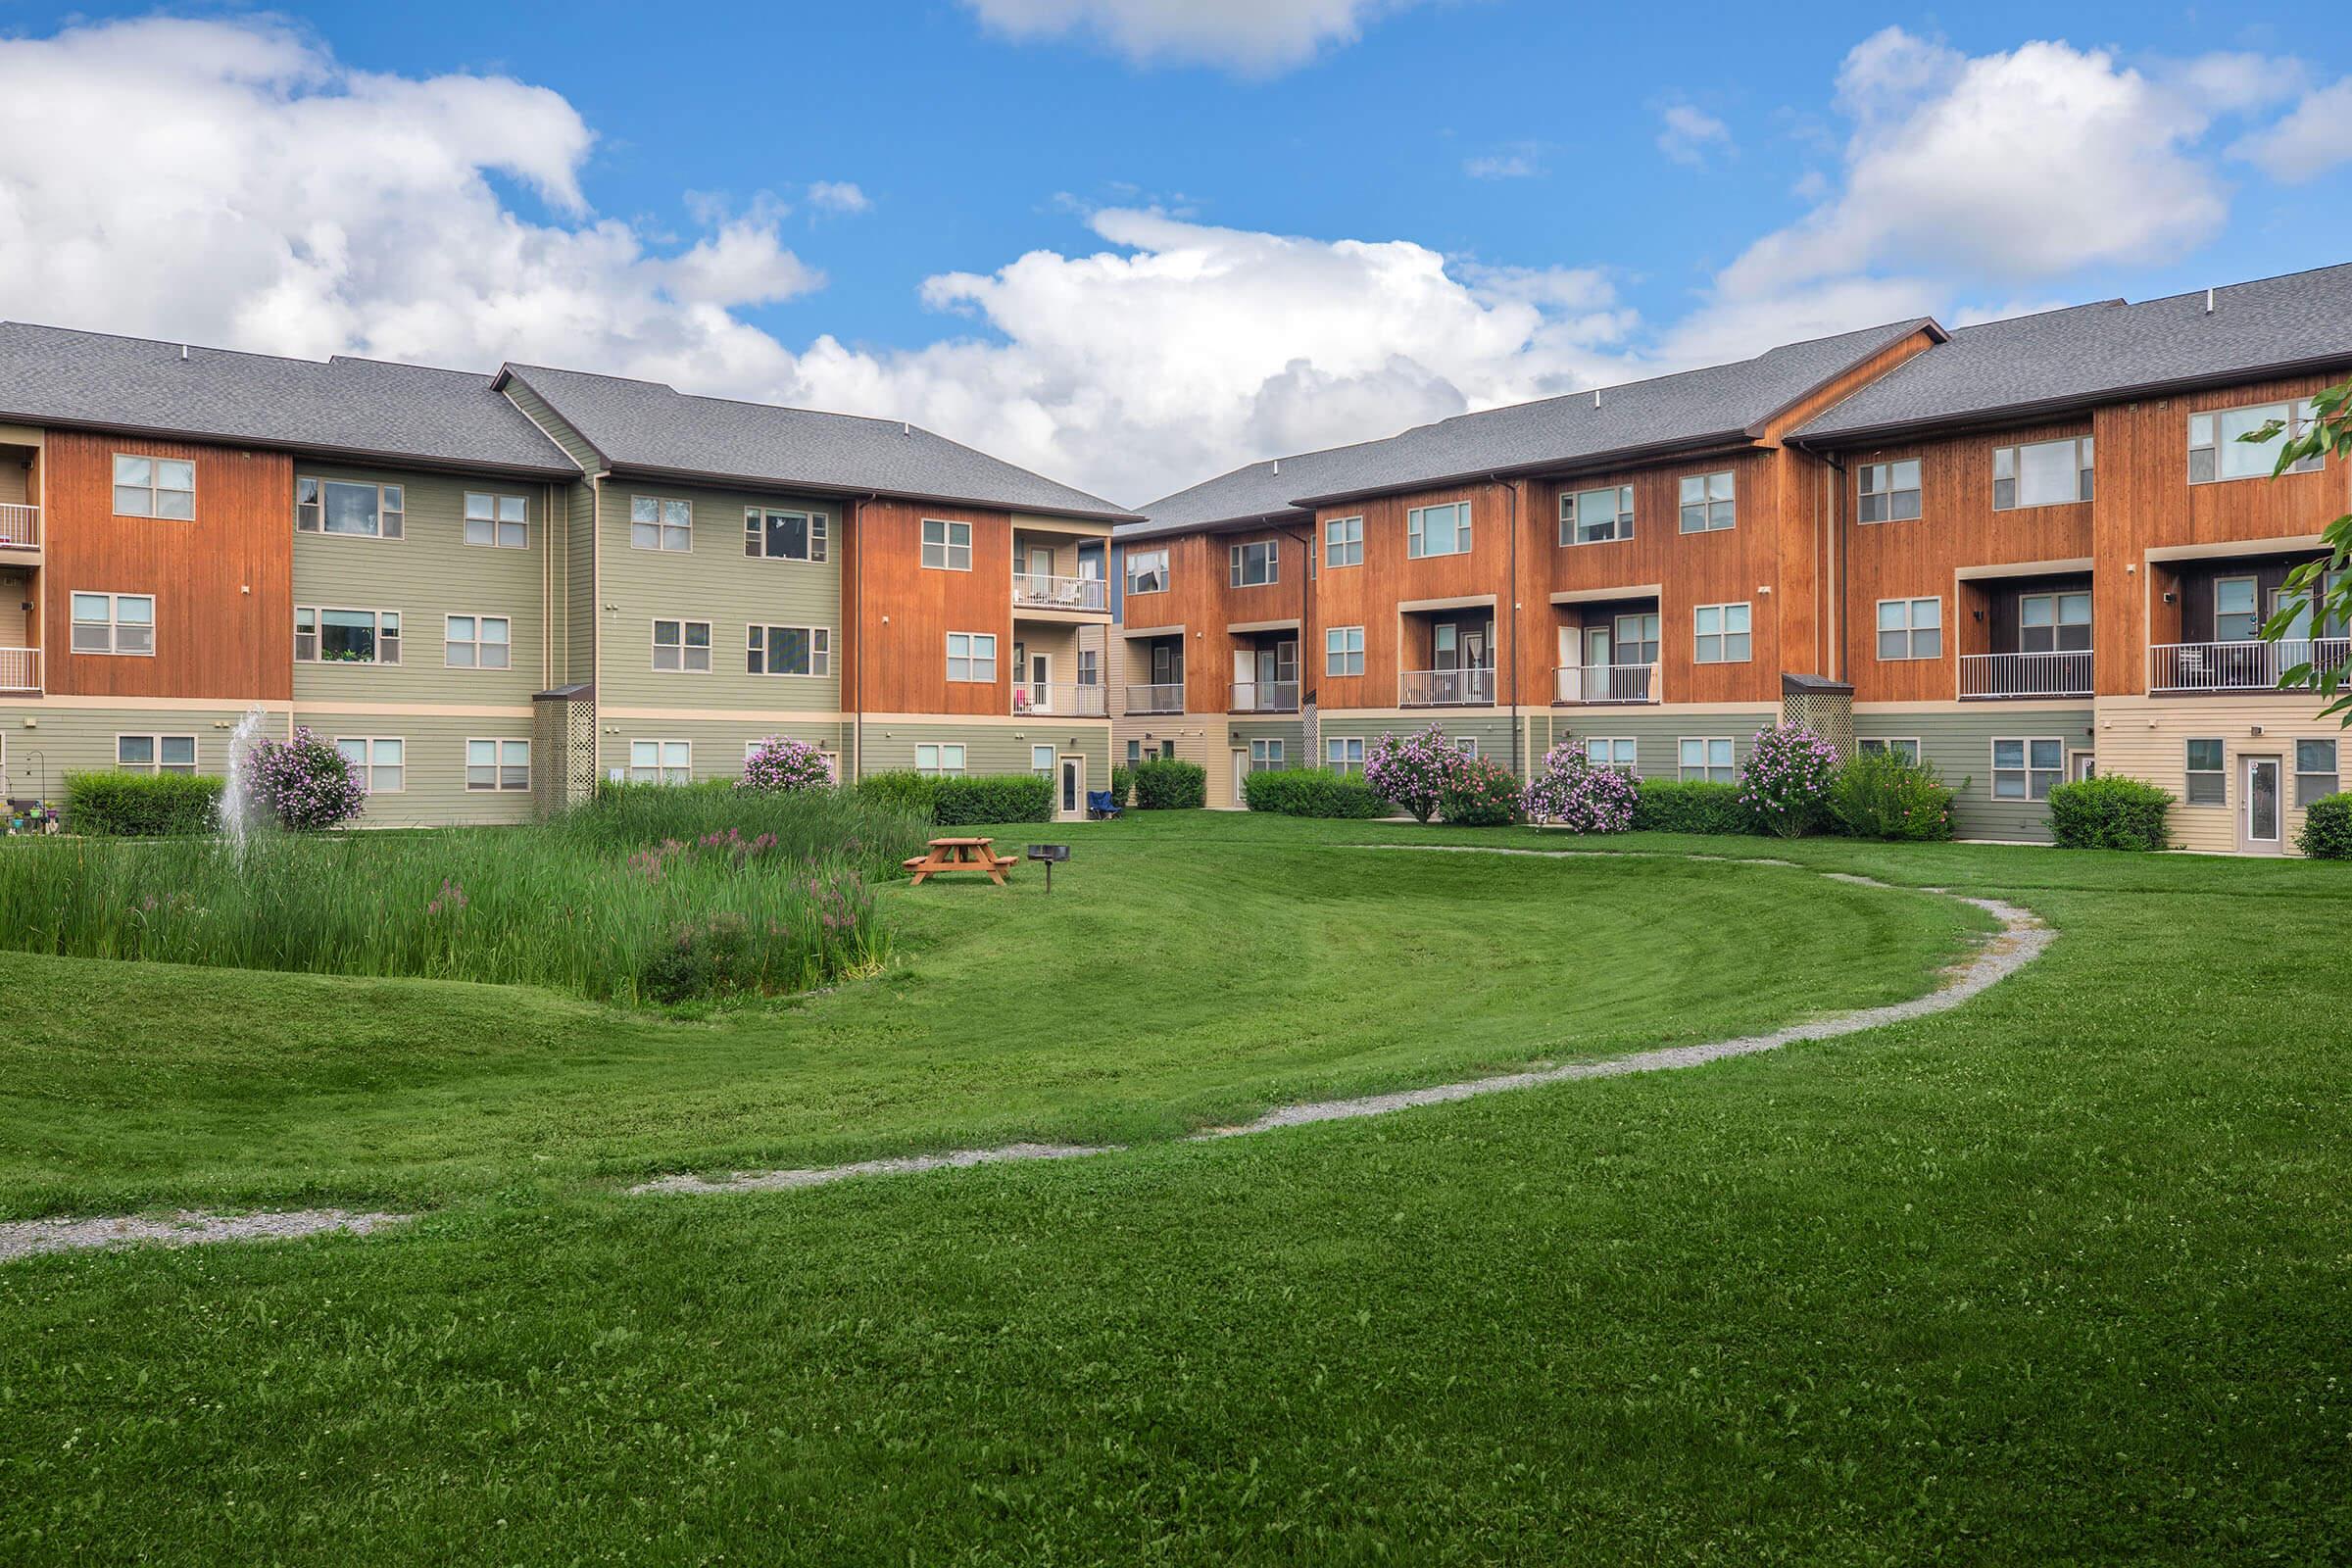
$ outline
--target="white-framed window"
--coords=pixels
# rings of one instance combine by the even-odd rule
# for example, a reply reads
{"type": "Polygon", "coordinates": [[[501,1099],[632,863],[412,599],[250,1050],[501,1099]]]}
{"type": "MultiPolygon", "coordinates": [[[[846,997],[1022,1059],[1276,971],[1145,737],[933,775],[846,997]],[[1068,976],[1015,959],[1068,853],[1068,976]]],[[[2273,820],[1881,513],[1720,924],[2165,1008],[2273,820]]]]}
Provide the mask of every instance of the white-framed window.
{"type": "Polygon", "coordinates": [[[1324,564],[1328,567],[1342,567],[1361,564],[1363,560],[1363,518],[1358,515],[1327,519],[1324,525],[1325,556],[1324,564]]]}
{"type": "Polygon", "coordinates": [[[352,765],[356,775],[369,794],[399,793],[405,790],[405,740],[398,737],[338,737],[334,741],[335,748],[352,765]]]}
{"type": "Polygon", "coordinates": [[[747,672],[753,674],[824,677],[830,674],[830,628],[820,627],[755,625],[747,628],[747,672]]]}
{"type": "Polygon", "coordinates": [[[1167,591],[1169,583],[1169,554],[1165,548],[1139,551],[1132,549],[1125,551],[1126,592],[1130,594],[1148,594],[1167,591]]]}
{"type": "Polygon", "coordinates": [[[468,546],[515,549],[528,549],[529,543],[527,497],[519,495],[468,492],[464,495],[463,540],[468,546]]]}
{"type": "Polygon", "coordinates": [[[1364,673],[1364,628],[1360,626],[1335,626],[1326,628],[1326,676],[1360,675],[1364,673]]]}
{"type": "Polygon", "coordinates": [[[1472,515],[1469,502],[1460,502],[1409,509],[1406,515],[1406,556],[1415,559],[1468,553],[1472,545],[1472,515]]]}
{"type": "Polygon", "coordinates": [[[453,615],[445,616],[445,666],[455,668],[508,669],[512,662],[511,620],[507,616],[453,615]]]}
{"type": "Polygon", "coordinates": [[[1561,493],[1559,500],[1559,543],[1563,545],[1617,541],[1634,537],[1634,488],[1626,485],[1561,493]]]}
{"type": "Polygon", "coordinates": [[[915,746],[915,767],[919,774],[935,777],[961,777],[965,769],[965,746],[959,743],[925,744],[915,746]]]}
{"type": "Polygon", "coordinates": [[[1992,451],[1994,510],[2014,510],[2093,500],[2093,441],[2090,435],[1997,448],[1992,451]]]}
{"type": "Polygon", "coordinates": [[[1101,684],[1099,651],[1092,649],[1080,649],[1077,655],[1077,684],[1084,688],[1101,684]]]}
{"type": "Polygon", "coordinates": [[[1702,606],[1694,608],[1694,661],[1699,663],[1747,662],[1752,658],[1751,608],[1748,602],[1702,606]]]}
{"type": "Polygon", "coordinates": [[[113,513],[117,515],[152,517],[186,521],[194,517],[195,472],[193,461],[156,458],[118,453],[113,455],[113,513]]]}
{"type": "Polygon", "coordinates": [[[1132,767],[1138,765],[1141,760],[1142,744],[1140,740],[1130,739],[1126,744],[1126,761],[1128,766],[1132,767]]]}
{"type": "Polygon", "coordinates": [[[1864,524],[1920,518],[1922,513],[1921,463],[1916,458],[1884,463],[1866,464],[1857,466],[1857,521],[1864,524]]]}
{"type": "Polygon", "coordinates": [[[1727,530],[1736,526],[1736,474],[1733,469],[1703,474],[1683,476],[1679,482],[1679,527],[1684,534],[1727,530]]]}
{"type": "MultiPolygon", "coordinates": [[[[2193,413],[2187,416],[2188,477],[2191,484],[2272,475],[2282,439],[2303,435],[2317,416],[2316,405],[2308,399],[2193,413]],[[2241,438],[2276,422],[2279,431],[2262,442],[2248,442],[2241,438]]],[[[2294,465],[2290,472],[2313,472],[2322,466],[2324,459],[2311,456],[2294,465]]]]}
{"type": "Polygon", "coordinates": [[[154,657],[156,597],[144,595],[73,592],[71,598],[71,651],[77,654],[154,657]]]}
{"type": "Polygon", "coordinates": [[[1942,651],[1940,598],[1880,600],[1877,605],[1877,650],[1880,661],[1939,660],[1942,651]]]}
{"type": "Polygon", "coordinates": [[[997,678],[997,638],[995,634],[949,632],[946,637],[947,657],[947,679],[952,682],[993,683],[997,678]]]}
{"type": "Polygon", "coordinates": [[[1684,737],[1678,741],[1678,773],[1681,781],[1737,782],[1734,740],[1729,737],[1684,737]]]}
{"type": "Polygon", "coordinates": [[[192,775],[197,772],[197,738],[193,735],[121,734],[117,736],[117,768],[146,774],[172,774],[192,775]]]}
{"type": "Polygon", "coordinates": [[[659,619],[652,621],[652,644],[651,666],[656,671],[682,672],[709,672],[711,668],[711,625],[708,620],[659,619]]]}
{"type": "Polygon", "coordinates": [[[632,739],[629,744],[629,782],[645,784],[686,784],[692,781],[692,742],[684,739],[632,739]]]}
{"type": "Polygon", "coordinates": [[[401,662],[402,626],[399,612],[345,608],[296,606],[295,611],[295,658],[297,662],[393,665],[401,662]]]}
{"type": "Polygon", "coordinates": [[[970,571],[972,564],[971,524],[967,521],[929,518],[921,520],[920,566],[930,569],[970,571]]]}
{"type": "Polygon", "coordinates": [[[1030,768],[1037,777],[1050,778],[1054,776],[1055,764],[1055,753],[1053,745],[1031,745],[1030,768]]]}
{"type": "Polygon", "coordinates": [[[1455,738],[1454,746],[1456,751],[1465,757],[1476,758],[1479,754],[1479,746],[1475,737],[1465,736],[1455,738]]]}
{"type": "Polygon", "coordinates": [[[1359,737],[1328,739],[1326,743],[1326,767],[1336,773],[1361,775],[1364,767],[1365,742],[1359,737]]]}
{"type": "Polygon", "coordinates": [[[745,513],[745,555],[749,558],[815,563],[823,563],[828,559],[829,515],[822,511],[751,507],[745,513]]]}
{"type": "Polygon", "coordinates": [[[1234,545],[1229,548],[1230,586],[1238,588],[1272,584],[1279,580],[1279,558],[1278,541],[1270,540],[1234,545]]]}
{"type": "Polygon", "coordinates": [[[691,552],[693,540],[693,504],[691,500],[633,495],[630,499],[630,545],[632,549],[665,552],[691,552]]]}
{"type": "Polygon", "coordinates": [[[2023,652],[2089,651],[2091,644],[2091,596],[2087,591],[2023,595],[2020,599],[2020,647],[2023,652]]]}
{"type": "Polygon", "coordinates": [[[2190,738],[2184,744],[2184,804],[2191,806],[2226,806],[2228,768],[2226,742],[2220,738],[2190,738]]]}
{"type": "Polygon", "coordinates": [[[2214,583],[2214,637],[2217,642],[2251,641],[2256,638],[2262,621],[2257,579],[2251,575],[2218,577],[2214,583]]]}
{"type": "Polygon", "coordinates": [[[1920,741],[1916,738],[1865,738],[1858,742],[1858,750],[1865,755],[1886,755],[1914,765],[1920,761],[1920,741]]]}
{"type": "Polygon", "coordinates": [[[2046,737],[2018,738],[1997,738],[1991,741],[1992,781],[1991,792],[1995,800],[2045,800],[2053,787],[2064,781],[2066,761],[2063,739],[2046,737]]]}
{"type": "Polygon", "coordinates": [[[1278,738],[1252,738],[1250,743],[1250,771],[1254,772],[1281,770],[1285,765],[1285,742],[1278,738]]]}
{"type": "Polygon", "coordinates": [[[405,489],[400,484],[379,484],[301,476],[296,479],[296,530],[337,536],[398,540],[405,536],[405,489]]]}
{"type": "Polygon", "coordinates": [[[2333,739],[2308,739],[2295,741],[2296,806],[2306,808],[2316,801],[2338,792],[2340,776],[2338,770],[2338,742],[2333,739]]]}
{"type": "Polygon", "coordinates": [[[500,792],[527,792],[530,787],[530,742],[526,739],[468,739],[466,743],[466,771],[465,786],[467,791],[500,792]]]}
{"type": "Polygon", "coordinates": [[[1589,737],[1586,742],[1586,756],[1593,766],[1610,768],[1629,774],[1636,772],[1637,760],[1636,739],[1629,737],[1589,737]]]}

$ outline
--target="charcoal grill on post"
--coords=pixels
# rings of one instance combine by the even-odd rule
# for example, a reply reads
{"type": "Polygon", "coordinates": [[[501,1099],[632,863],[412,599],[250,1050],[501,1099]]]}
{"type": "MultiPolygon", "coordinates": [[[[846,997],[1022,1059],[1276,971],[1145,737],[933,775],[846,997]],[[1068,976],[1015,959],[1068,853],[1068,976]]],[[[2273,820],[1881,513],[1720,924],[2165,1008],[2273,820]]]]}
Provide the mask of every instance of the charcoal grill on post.
{"type": "Polygon", "coordinates": [[[1069,845],[1031,844],[1027,848],[1026,857],[1029,860],[1043,863],[1045,867],[1046,889],[1050,894],[1052,885],[1052,871],[1054,863],[1065,861],[1069,858],[1069,845]]]}

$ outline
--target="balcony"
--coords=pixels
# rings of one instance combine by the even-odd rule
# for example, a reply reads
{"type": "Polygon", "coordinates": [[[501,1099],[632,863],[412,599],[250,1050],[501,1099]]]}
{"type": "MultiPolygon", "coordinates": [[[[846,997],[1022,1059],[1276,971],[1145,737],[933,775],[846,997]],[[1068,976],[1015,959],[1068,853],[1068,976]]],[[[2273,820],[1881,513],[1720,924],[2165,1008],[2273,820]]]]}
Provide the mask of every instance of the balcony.
{"type": "Polygon", "coordinates": [[[1238,712],[1292,713],[1299,710],[1299,686],[1296,680],[1236,683],[1231,687],[1231,711],[1238,712]]]}
{"type": "Polygon", "coordinates": [[[1556,702],[1563,704],[1594,705],[1652,704],[1661,700],[1656,663],[1563,666],[1555,669],[1556,702]]]}
{"type": "Polygon", "coordinates": [[[0,648],[0,692],[12,694],[38,694],[42,691],[41,678],[41,650],[26,648],[0,648]]]}
{"type": "Polygon", "coordinates": [[[2092,695],[2093,653],[2088,649],[1959,656],[1959,696],[1965,700],[2085,698],[2092,695]]]}
{"type": "Polygon", "coordinates": [[[1126,687],[1126,712],[1130,714],[1175,714],[1184,711],[1184,685],[1180,682],[1130,686],[1126,687]]]}
{"type": "Polygon", "coordinates": [[[2278,690],[2281,676],[2296,666],[2311,663],[2328,666],[2342,662],[2352,651],[2352,638],[2338,636],[2315,639],[2282,639],[2278,642],[2245,641],[2153,645],[2148,649],[2150,693],[2255,692],[2278,690]]]}
{"type": "Polygon", "coordinates": [[[1494,700],[1494,670],[1491,668],[1455,668],[1435,670],[1401,672],[1399,678],[1399,705],[1403,707],[1493,707],[1494,700]]]}
{"type": "Polygon", "coordinates": [[[1099,684],[1029,682],[1014,685],[1010,710],[1015,716],[1041,715],[1100,718],[1107,715],[1106,688],[1099,684]]]}
{"type": "Polygon", "coordinates": [[[1107,583],[1103,578],[1015,573],[1012,578],[1012,601],[1016,609],[1108,614],[1107,583]]]}
{"type": "Polygon", "coordinates": [[[0,504],[0,552],[29,552],[37,554],[41,548],[41,510],[36,506],[18,504],[0,504]]]}

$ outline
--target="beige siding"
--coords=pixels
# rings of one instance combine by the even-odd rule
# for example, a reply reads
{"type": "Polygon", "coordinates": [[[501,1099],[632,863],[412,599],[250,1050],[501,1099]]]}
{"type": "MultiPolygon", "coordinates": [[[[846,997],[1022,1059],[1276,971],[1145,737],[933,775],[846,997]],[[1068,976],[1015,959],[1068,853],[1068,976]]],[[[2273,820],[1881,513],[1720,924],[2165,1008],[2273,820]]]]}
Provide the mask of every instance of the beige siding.
{"type": "Polygon", "coordinates": [[[2242,758],[2274,755],[2282,760],[2283,852],[2295,855],[2294,840],[2305,823],[2294,771],[2297,740],[2325,740],[2336,742],[2340,788],[2352,781],[2352,734],[2316,715],[2321,705],[2311,698],[2251,694],[2198,699],[2101,698],[2096,705],[2097,761],[2101,773],[2139,778],[2171,793],[2177,800],[2169,818],[2175,845],[2190,850],[2234,854],[2238,847],[2238,822],[2242,805],[2242,758]],[[2191,739],[2223,739],[2227,760],[2225,804],[2217,806],[2186,805],[2186,742],[2191,739]]]}
{"type": "MultiPolygon", "coordinates": [[[[63,776],[70,771],[110,769],[116,765],[116,737],[124,734],[184,735],[195,737],[198,771],[219,776],[226,772],[228,739],[245,710],[231,707],[77,707],[59,699],[36,703],[0,705],[0,773],[5,775],[7,799],[63,801],[63,776]]],[[[283,710],[272,715],[267,732],[281,739],[289,732],[283,710]]]]}
{"type": "Polygon", "coordinates": [[[1033,747],[1051,747],[1056,757],[1078,755],[1088,759],[1087,789],[1107,789],[1111,746],[1110,725],[1099,721],[1083,724],[1065,721],[1049,728],[1042,723],[977,725],[949,719],[935,721],[868,721],[865,732],[865,771],[870,773],[914,767],[917,745],[946,742],[966,747],[965,776],[976,776],[1030,772],[1033,747]]]}
{"type": "Polygon", "coordinates": [[[583,481],[569,486],[566,495],[567,527],[561,544],[560,604],[563,620],[563,656],[556,667],[563,683],[587,684],[596,679],[596,516],[601,486],[598,481],[583,481]]]}
{"type": "Polygon", "coordinates": [[[691,766],[696,780],[739,778],[748,746],[775,735],[811,744],[840,758],[846,774],[851,750],[848,724],[842,721],[769,722],[720,715],[699,714],[660,718],[607,717],[599,720],[599,779],[606,780],[627,776],[632,740],[684,740],[691,744],[691,766]]]}
{"type": "MultiPolygon", "coordinates": [[[[527,706],[512,713],[458,714],[338,710],[321,707],[297,705],[296,721],[328,742],[349,738],[395,738],[403,741],[405,778],[401,790],[372,795],[358,825],[365,827],[403,827],[475,823],[521,823],[533,819],[530,791],[476,791],[466,788],[466,743],[469,740],[531,740],[533,719],[527,706]]],[[[530,759],[534,773],[543,760],[534,754],[530,759]]]]}

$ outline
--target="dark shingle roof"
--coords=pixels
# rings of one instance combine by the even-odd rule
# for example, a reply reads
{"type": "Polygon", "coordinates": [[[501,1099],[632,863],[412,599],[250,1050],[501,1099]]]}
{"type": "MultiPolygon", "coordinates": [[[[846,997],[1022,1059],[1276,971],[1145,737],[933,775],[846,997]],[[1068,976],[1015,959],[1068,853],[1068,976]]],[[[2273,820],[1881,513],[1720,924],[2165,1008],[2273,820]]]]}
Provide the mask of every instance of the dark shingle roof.
{"type": "Polygon", "coordinates": [[[2039,411],[2059,412],[2127,396],[2352,362],[2352,264],[2216,288],[2209,313],[2205,290],[2138,303],[2112,300],[1957,329],[1942,343],[1858,390],[1797,432],[1802,439],[1846,438],[1915,426],[1994,418],[2013,419],[2039,411]]]}
{"type": "Polygon", "coordinates": [[[1751,438],[1772,418],[1854,367],[1923,328],[1940,334],[1933,320],[1921,318],[1772,349],[1754,359],[1600,389],[1597,405],[1591,391],[1459,416],[1382,440],[1280,459],[1249,466],[1143,508],[1148,521],[1119,531],[1129,538],[1270,515],[1325,501],[1494,474],[1579,466],[1651,450],[1751,438]]]}
{"type": "Polygon", "coordinates": [[[0,419],[147,431],[198,439],[568,475],[578,470],[558,447],[494,389],[489,375],[340,357],[321,362],[251,354],[17,322],[0,322],[0,419]]]}
{"type": "Polygon", "coordinates": [[[1117,520],[1134,515],[1113,504],[901,421],[691,396],[660,383],[517,365],[505,370],[533,390],[579,432],[612,467],[720,477],[756,484],[851,494],[869,493],[1117,520]]]}

